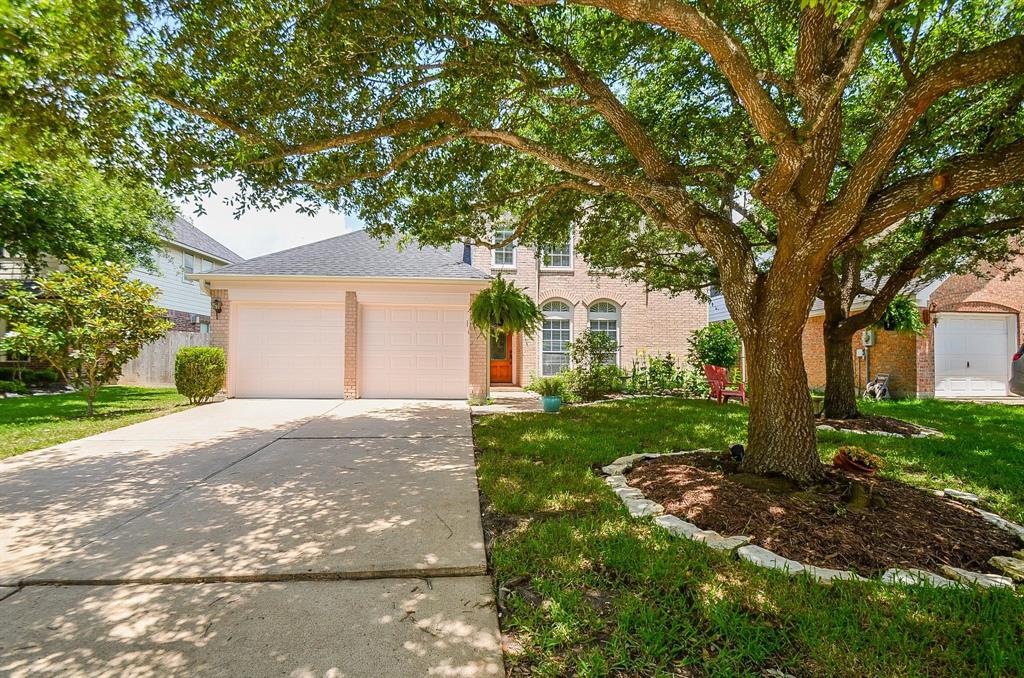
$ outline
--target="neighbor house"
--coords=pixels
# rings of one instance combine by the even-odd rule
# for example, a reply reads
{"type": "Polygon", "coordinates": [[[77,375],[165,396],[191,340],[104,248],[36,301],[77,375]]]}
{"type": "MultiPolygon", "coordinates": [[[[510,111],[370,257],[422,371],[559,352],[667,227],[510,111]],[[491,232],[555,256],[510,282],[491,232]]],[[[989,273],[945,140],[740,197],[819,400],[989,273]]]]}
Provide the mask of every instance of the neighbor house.
{"type": "Polygon", "coordinates": [[[397,397],[475,399],[487,397],[490,384],[523,385],[532,375],[553,374],[568,365],[566,343],[584,327],[614,335],[622,347],[615,360],[627,368],[638,351],[684,354],[689,333],[707,323],[707,308],[692,297],[671,298],[629,283],[592,274],[570,245],[539,254],[525,247],[511,245],[497,250],[461,245],[449,249],[381,244],[361,230],[189,277],[201,281],[213,299],[213,342],[228,351],[228,393],[235,397],[315,397],[378,398],[397,397]],[[513,279],[539,303],[545,318],[539,337],[533,339],[517,336],[495,342],[488,362],[488,344],[469,323],[470,303],[498,272],[513,279]]]}
{"type": "MultiPolygon", "coordinates": [[[[159,288],[160,293],[156,303],[167,310],[167,316],[174,324],[173,330],[192,332],[210,332],[211,301],[209,295],[204,293],[199,284],[185,276],[244,261],[241,257],[184,219],[176,216],[161,240],[161,247],[153,255],[153,269],[138,267],[132,270],[132,276],[159,288]]],[[[8,256],[7,252],[0,248],[0,280],[26,280],[33,275],[22,258],[8,256]]],[[[4,321],[0,319],[0,337],[5,329],[4,321]]],[[[59,266],[57,260],[51,260],[49,266],[59,266]]],[[[4,356],[0,355],[0,363],[4,362],[4,356]]]]}
{"type": "MultiPolygon", "coordinates": [[[[916,300],[926,327],[922,335],[871,330],[866,347],[863,332],[854,339],[854,363],[860,388],[878,373],[890,374],[890,390],[894,395],[907,397],[976,398],[1007,396],[1012,356],[1024,338],[1021,315],[1024,310],[1024,273],[1007,278],[998,271],[991,270],[982,275],[949,275],[911,294],[916,300]]],[[[813,307],[803,335],[803,351],[809,384],[813,389],[825,386],[825,367],[823,333],[824,310],[819,299],[813,307]]],[[[712,321],[729,319],[721,295],[713,297],[709,316],[712,321]]],[[[866,299],[854,304],[854,313],[866,306],[866,299]]],[[[1012,267],[1024,267],[1023,258],[1012,267]]]]}

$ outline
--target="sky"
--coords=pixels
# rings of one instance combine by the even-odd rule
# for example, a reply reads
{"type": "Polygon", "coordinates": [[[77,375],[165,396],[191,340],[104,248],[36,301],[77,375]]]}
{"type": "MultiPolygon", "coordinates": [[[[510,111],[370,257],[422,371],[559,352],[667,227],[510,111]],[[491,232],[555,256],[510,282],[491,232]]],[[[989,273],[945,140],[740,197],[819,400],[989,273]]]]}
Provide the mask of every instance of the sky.
{"type": "Polygon", "coordinates": [[[250,210],[235,220],[232,207],[223,201],[234,194],[237,185],[232,180],[217,183],[215,193],[201,201],[206,213],[201,215],[195,213],[194,203],[183,200],[178,201],[182,216],[233,251],[246,259],[328,238],[363,228],[362,223],[356,218],[322,209],[314,216],[299,213],[294,205],[287,205],[275,211],[263,210],[250,210]]]}

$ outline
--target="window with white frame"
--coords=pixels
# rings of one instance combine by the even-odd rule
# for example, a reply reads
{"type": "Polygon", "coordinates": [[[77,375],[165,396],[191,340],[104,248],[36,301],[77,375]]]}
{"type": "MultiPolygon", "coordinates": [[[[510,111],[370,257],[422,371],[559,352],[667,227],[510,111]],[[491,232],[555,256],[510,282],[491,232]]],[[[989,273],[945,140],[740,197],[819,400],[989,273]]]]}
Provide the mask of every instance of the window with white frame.
{"type": "MultiPolygon", "coordinates": [[[[592,303],[588,310],[589,327],[592,332],[603,334],[609,337],[619,346],[619,308],[611,302],[602,300],[592,303]]],[[[618,347],[615,352],[607,357],[605,361],[608,364],[618,364],[619,351],[618,347]]]]}
{"type": "MultiPolygon", "coordinates": [[[[492,251],[492,268],[514,268],[516,265],[516,246],[514,240],[500,247],[495,247],[492,251]]],[[[500,229],[495,231],[493,237],[495,243],[500,243],[511,237],[514,232],[510,229],[500,229]]]]}
{"type": "Polygon", "coordinates": [[[193,273],[195,269],[195,259],[193,255],[186,252],[187,253],[183,253],[183,275],[185,275],[193,273]]]}
{"type": "Polygon", "coordinates": [[[541,309],[543,316],[541,343],[541,376],[553,376],[570,367],[568,345],[571,339],[571,322],[572,310],[569,304],[560,300],[554,300],[544,303],[541,309]]]}
{"type": "Polygon", "coordinates": [[[571,233],[565,244],[560,246],[546,247],[541,250],[541,264],[543,269],[561,269],[565,270],[572,269],[573,264],[572,259],[572,240],[571,233]]]}

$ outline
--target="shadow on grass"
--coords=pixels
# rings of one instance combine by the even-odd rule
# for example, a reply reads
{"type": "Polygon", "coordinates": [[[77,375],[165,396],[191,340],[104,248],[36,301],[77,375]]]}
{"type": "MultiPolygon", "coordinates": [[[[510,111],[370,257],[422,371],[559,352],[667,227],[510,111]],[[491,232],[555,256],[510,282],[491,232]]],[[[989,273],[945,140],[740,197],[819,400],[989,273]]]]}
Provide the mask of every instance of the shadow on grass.
{"type": "MultiPolygon", "coordinates": [[[[521,414],[479,418],[475,430],[481,488],[497,513],[518,517],[516,528],[494,539],[491,562],[498,584],[525,576],[536,596],[511,596],[503,625],[523,648],[507,657],[513,668],[539,675],[671,675],[693,671],[715,675],[757,675],[770,667],[798,675],[1002,675],[1018,673],[1024,664],[1024,600],[1012,593],[893,588],[872,583],[823,586],[740,563],[692,542],[671,539],[648,520],[632,520],[593,468],[628,453],[724,448],[745,438],[746,410],[699,401],[649,399],[565,409],[561,415],[521,414]]],[[[926,474],[945,473],[978,487],[1007,488],[1018,497],[1024,480],[1007,470],[1022,443],[1010,436],[1023,428],[1017,414],[970,405],[884,403],[870,409],[936,427],[948,434],[945,440],[912,440],[830,433],[822,436],[823,455],[839,444],[854,442],[882,452],[894,460],[894,474],[917,463],[926,474]]]]}

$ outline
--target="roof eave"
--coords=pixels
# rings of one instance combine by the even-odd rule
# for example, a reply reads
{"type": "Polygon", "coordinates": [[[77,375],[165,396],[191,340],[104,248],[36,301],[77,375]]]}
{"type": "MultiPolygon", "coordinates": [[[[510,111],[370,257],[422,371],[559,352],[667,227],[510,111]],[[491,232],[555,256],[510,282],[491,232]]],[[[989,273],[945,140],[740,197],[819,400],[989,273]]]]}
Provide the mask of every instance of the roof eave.
{"type": "Polygon", "coordinates": [[[491,284],[491,278],[457,278],[378,276],[371,277],[365,276],[327,276],[305,275],[257,274],[234,274],[194,273],[185,275],[188,280],[214,282],[220,281],[231,282],[241,282],[250,281],[265,282],[269,281],[278,282],[325,282],[366,283],[382,283],[399,284],[411,282],[485,287],[491,284]]]}

